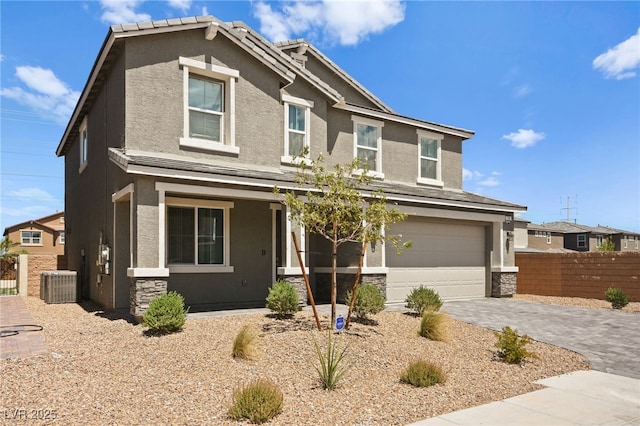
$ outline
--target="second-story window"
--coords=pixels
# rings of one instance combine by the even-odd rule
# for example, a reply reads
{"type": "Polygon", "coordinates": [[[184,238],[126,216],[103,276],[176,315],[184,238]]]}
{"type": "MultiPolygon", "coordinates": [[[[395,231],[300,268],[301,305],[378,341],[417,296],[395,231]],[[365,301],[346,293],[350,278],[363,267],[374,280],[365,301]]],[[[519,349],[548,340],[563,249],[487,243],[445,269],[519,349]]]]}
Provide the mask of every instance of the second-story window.
{"type": "Polygon", "coordinates": [[[282,99],[284,103],[284,120],[285,124],[284,135],[284,155],[280,161],[288,163],[299,161],[305,156],[305,149],[310,149],[310,111],[314,102],[282,94],[282,99]]]}
{"type": "Polygon", "coordinates": [[[207,151],[221,152],[229,154],[239,154],[239,148],[235,146],[235,91],[236,81],[239,77],[239,72],[229,68],[189,58],[180,57],[179,62],[184,74],[183,86],[184,94],[184,135],[180,140],[180,146],[207,151]]]}
{"type": "Polygon", "coordinates": [[[87,120],[86,116],[80,127],[79,134],[80,158],[79,172],[82,172],[86,168],[88,161],[88,139],[87,120]]]}
{"type": "Polygon", "coordinates": [[[21,245],[27,245],[31,246],[36,245],[42,245],[42,231],[21,231],[21,245]]]}
{"type": "Polygon", "coordinates": [[[580,234],[578,235],[577,236],[577,244],[578,248],[586,248],[587,246],[586,239],[586,235],[584,234],[580,234]]]}
{"type": "Polygon", "coordinates": [[[224,128],[224,112],[223,108],[224,90],[224,84],[215,80],[211,80],[197,76],[189,76],[189,92],[188,96],[189,122],[189,137],[201,139],[206,139],[220,143],[224,140],[223,136],[224,128]]]}
{"type": "Polygon", "coordinates": [[[354,157],[358,158],[363,165],[367,166],[369,173],[378,178],[384,178],[382,171],[382,130],[384,123],[378,121],[352,116],[354,127],[354,157]]]}
{"type": "Polygon", "coordinates": [[[441,175],[441,145],[442,135],[437,134],[421,130],[417,130],[418,140],[419,172],[418,183],[434,185],[439,186],[443,186],[441,175]]]}

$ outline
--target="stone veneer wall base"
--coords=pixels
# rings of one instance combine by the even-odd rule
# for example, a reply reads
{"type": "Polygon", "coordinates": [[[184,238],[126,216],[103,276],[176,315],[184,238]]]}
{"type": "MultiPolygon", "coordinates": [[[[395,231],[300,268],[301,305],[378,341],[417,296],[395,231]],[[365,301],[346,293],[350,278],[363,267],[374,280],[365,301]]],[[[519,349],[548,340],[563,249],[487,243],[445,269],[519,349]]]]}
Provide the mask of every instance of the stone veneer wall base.
{"type": "Polygon", "coordinates": [[[517,287],[517,273],[513,272],[492,272],[492,287],[491,296],[499,298],[504,297],[512,297],[516,293],[517,287]]]}
{"type": "Polygon", "coordinates": [[[132,278],[130,288],[130,313],[135,317],[138,322],[141,322],[144,314],[148,308],[151,300],[157,296],[167,293],[167,280],[162,278],[146,278],[132,278]]]}

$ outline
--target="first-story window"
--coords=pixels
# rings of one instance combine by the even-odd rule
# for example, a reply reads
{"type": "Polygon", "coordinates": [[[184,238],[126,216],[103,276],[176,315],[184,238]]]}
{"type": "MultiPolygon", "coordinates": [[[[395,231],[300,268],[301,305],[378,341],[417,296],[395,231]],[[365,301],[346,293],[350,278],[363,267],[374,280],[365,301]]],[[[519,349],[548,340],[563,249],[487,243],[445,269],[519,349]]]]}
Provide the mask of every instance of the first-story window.
{"type": "Polygon", "coordinates": [[[224,210],[215,208],[171,206],[167,209],[168,256],[168,264],[199,265],[224,265],[225,259],[224,210]]]}
{"type": "Polygon", "coordinates": [[[42,231],[21,231],[21,245],[42,245],[42,231]]]}

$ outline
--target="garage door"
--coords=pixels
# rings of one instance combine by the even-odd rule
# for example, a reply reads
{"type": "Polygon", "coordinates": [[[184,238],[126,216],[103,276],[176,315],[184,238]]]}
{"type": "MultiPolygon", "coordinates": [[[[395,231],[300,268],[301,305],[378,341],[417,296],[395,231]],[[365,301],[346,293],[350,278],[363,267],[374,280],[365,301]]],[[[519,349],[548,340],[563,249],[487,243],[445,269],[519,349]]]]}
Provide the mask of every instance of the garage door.
{"type": "Polygon", "coordinates": [[[387,278],[387,303],[402,303],[412,289],[421,285],[435,289],[443,299],[481,298],[486,296],[485,231],[484,226],[446,222],[436,222],[418,218],[411,218],[403,222],[392,226],[390,234],[401,234],[403,240],[412,240],[412,246],[398,255],[394,249],[388,248],[386,252],[386,263],[389,270],[387,278]]]}

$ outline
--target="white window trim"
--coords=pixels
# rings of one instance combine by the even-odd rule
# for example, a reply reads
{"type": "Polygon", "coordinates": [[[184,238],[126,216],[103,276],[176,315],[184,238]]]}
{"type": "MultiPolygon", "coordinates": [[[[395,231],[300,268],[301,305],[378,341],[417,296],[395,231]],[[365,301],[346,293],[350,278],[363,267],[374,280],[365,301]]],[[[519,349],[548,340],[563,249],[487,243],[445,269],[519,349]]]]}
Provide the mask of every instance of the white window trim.
{"type": "MultiPolygon", "coordinates": [[[[168,207],[187,207],[198,208],[198,207],[219,209],[223,210],[224,226],[223,234],[224,238],[224,248],[223,246],[224,257],[222,265],[181,265],[167,264],[170,273],[230,273],[234,272],[234,267],[230,265],[230,209],[234,207],[234,202],[211,200],[202,200],[172,197],[165,197],[164,209],[168,209],[168,207]]],[[[164,236],[168,231],[168,223],[164,223],[164,236]]],[[[164,252],[168,254],[168,246],[164,252]]],[[[167,216],[165,212],[164,218],[165,222],[167,216]]]]}
{"type": "Polygon", "coordinates": [[[65,244],[66,236],[64,231],[61,231],[59,237],[59,244],[63,245],[65,244]]]}
{"type": "Polygon", "coordinates": [[[416,130],[417,135],[418,161],[418,176],[417,183],[420,184],[443,187],[444,183],[442,180],[442,150],[441,152],[442,141],[444,137],[443,135],[419,129],[416,130]],[[425,137],[431,139],[437,140],[437,156],[436,179],[427,178],[421,177],[421,161],[422,157],[421,153],[420,142],[420,137],[425,137]]]}
{"type": "Polygon", "coordinates": [[[235,155],[239,154],[239,148],[235,144],[235,85],[236,81],[239,77],[239,71],[233,69],[179,56],[179,64],[183,69],[183,131],[184,137],[180,138],[180,146],[215,152],[221,152],[235,155]],[[189,137],[189,101],[188,96],[189,78],[189,74],[193,74],[219,80],[224,83],[224,91],[223,122],[221,126],[222,142],[216,142],[208,140],[189,137]]]}
{"type": "MultiPolygon", "coordinates": [[[[377,179],[384,179],[384,174],[382,171],[382,129],[384,126],[384,122],[378,120],[374,120],[360,116],[352,115],[351,119],[353,123],[353,150],[354,160],[358,155],[358,146],[357,125],[360,124],[377,127],[378,129],[376,154],[376,170],[369,170],[367,174],[377,179]]],[[[362,174],[363,170],[361,169],[354,172],[357,175],[362,174]]],[[[363,147],[364,150],[369,148],[363,147]]]]}
{"type": "Polygon", "coordinates": [[[587,238],[586,234],[578,234],[577,237],[577,247],[580,248],[586,248],[587,246],[587,238]],[[581,237],[583,238],[582,245],[581,244],[581,237]]]}
{"type": "Polygon", "coordinates": [[[552,240],[550,231],[549,233],[548,231],[546,236],[547,242],[547,244],[551,244],[552,240]]]}
{"type": "Polygon", "coordinates": [[[290,130],[288,126],[289,118],[289,110],[288,106],[291,104],[305,108],[305,137],[304,146],[310,149],[311,143],[310,136],[311,110],[314,106],[314,102],[312,101],[284,94],[281,94],[281,100],[284,106],[284,154],[281,158],[281,163],[292,164],[304,163],[308,164],[312,163],[308,157],[298,157],[294,158],[289,152],[289,132],[290,130]]]}
{"type": "Polygon", "coordinates": [[[22,246],[32,246],[34,247],[39,246],[43,246],[43,232],[40,230],[32,230],[26,229],[24,230],[20,230],[20,242],[22,246]],[[40,242],[38,243],[33,243],[33,236],[31,236],[30,241],[29,243],[24,243],[23,240],[23,232],[28,232],[32,233],[36,232],[40,233],[40,242]]]}
{"type": "Polygon", "coordinates": [[[79,128],[79,156],[80,165],[79,166],[79,172],[77,173],[82,173],[86,168],[88,164],[88,142],[89,138],[88,134],[87,117],[85,116],[79,128]],[[82,135],[84,131],[86,135],[83,141],[82,135]]]}

